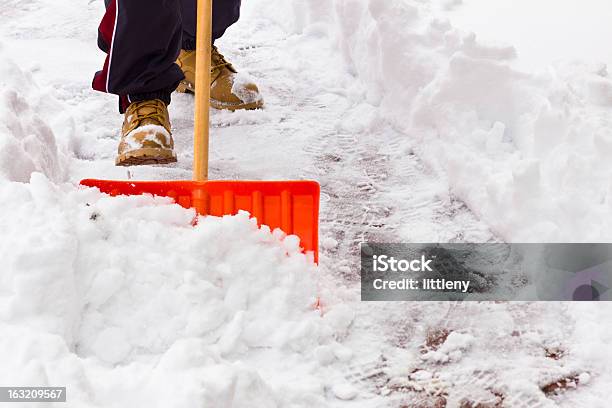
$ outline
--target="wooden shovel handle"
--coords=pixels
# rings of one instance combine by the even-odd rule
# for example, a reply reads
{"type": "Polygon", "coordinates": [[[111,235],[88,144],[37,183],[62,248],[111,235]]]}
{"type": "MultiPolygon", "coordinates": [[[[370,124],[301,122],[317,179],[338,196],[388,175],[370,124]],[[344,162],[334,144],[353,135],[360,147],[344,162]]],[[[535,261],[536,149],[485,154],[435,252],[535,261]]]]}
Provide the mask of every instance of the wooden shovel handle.
{"type": "Polygon", "coordinates": [[[196,57],[195,105],[194,136],[193,181],[206,181],[208,177],[209,151],[209,116],[210,94],[210,80],[212,33],[212,0],[197,0],[196,57]]]}

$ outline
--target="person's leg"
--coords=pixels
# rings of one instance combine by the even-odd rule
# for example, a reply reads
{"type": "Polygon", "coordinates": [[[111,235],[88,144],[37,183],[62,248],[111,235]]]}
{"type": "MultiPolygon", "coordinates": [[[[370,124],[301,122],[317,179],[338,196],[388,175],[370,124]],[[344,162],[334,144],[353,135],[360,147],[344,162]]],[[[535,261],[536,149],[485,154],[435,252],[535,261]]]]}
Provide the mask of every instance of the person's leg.
{"type": "Polygon", "coordinates": [[[145,164],[163,164],[175,162],[176,158],[167,106],[170,102],[170,95],[185,76],[175,62],[181,48],[182,28],[180,0],[105,0],[106,12],[99,27],[98,46],[108,54],[102,70],[96,73],[92,85],[95,90],[118,95],[120,112],[125,114],[115,165],[127,166],[145,164]]]}
{"type": "MultiPolygon", "coordinates": [[[[230,26],[238,21],[240,14],[241,0],[213,0],[213,22],[212,33],[213,41],[221,37],[230,26]]],[[[181,4],[183,23],[183,37],[182,48],[185,50],[195,50],[196,16],[197,0],[181,0],[181,4]]]]}
{"type": "MultiPolygon", "coordinates": [[[[241,109],[256,109],[263,106],[263,100],[255,83],[247,80],[243,77],[240,82],[236,82],[236,69],[219,53],[217,48],[213,44],[211,59],[211,104],[214,108],[234,110],[241,109]]],[[[186,76],[177,89],[178,92],[195,92],[195,56],[196,8],[197,0],[181,0],[183,23],[183,33],[182,50],[177,61],[186,76]]],[[[241,0],[213,0],[213,16],[212,33],[213,41],[221,37],[230,26],[239,20],[241,0]]]]}
{"type": "Polygon", "coordinates": [[[108,54],[102,70],[96,73],[93,82],[93,88],[99,91],[120,95],[120,111],[124,112],[131,102],[159,99],[169,105],[171,93],[183,78],[183,73],[175,63],[181,49],[183,25],[182,25],[180,0],[105,0],[107,9],[99,28],[98,43],[99,47],[108,54]]]}

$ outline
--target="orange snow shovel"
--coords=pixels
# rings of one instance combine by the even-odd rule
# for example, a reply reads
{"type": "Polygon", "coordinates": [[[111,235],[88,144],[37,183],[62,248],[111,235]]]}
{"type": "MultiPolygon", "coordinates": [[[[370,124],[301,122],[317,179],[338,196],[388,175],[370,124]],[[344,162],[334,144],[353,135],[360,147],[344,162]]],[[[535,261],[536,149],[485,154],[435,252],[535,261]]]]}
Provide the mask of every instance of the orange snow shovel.
{"type": "Polygon", "coordinates": [[[102,192],[112,195],[135,195],[148,194],[171,197],[177,203],[186,208],[194,207],[198,214],[218,216],[235,214],[240,210],[248,211],[257,220],[259,225],[268,225],[271,229],[279,228],[287,234],[299,236],[304,251],[312,251],[316,262],[318,258],[318,217],[320,186],[314,181],[208,181],[210,79],[212,31],[212,0],[198,0],[198,18],[196,44],[196,78],[193,181],[116,181],[87,179],[81,181],[81,185],[98,188],[102,192]]]}

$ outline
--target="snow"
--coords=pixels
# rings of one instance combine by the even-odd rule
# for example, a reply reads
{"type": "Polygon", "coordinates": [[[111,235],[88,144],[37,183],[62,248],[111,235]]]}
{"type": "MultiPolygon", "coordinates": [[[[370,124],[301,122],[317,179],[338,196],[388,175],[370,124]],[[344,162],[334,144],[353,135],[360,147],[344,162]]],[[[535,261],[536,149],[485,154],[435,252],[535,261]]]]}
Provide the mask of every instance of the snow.
{"type": "Polygon", "coordinates": [[[430,351],[423,355],[422,359],[437,363],[446,363],[450,361],[456,362],[460,360],[464,352],[467,351],[474,342],[473,336],[456,332],[451,332],[440,348],[436,350],[430,351]]]}
{"type": "Polygon", "coordinates": [[[334,395],[338,398],[342,400],[352,400],[358,395],[358,391],[350,384],[336,384],[333,388],[334,395]]]}
{"type": "MultiPolygon", "coordinates": [[[[27,182],[34,171],[42,171],[55,181],[64,181],[67,177],[67,159],[64,151],[58,148],[52,124],[49,119],[57,110],[53,108],[54,102],[53,96],[40,91],[30,75],[20,70],[3,49],[0,42],[0,132],[3,136],[0,140],[0,176],[6,180],[27,182]],[[41,113],[48,117],[41,117],[41,113]]],[[[61,124],[66,127],[66,122],[61,124]]]]}
{"type": "Polygon", "coordinates": [[[579,383],[582,384],[587,384],[590,380],[590,374],[585,372],[586,373],[581,373],[578,377],[579,383]]]}
{"type": "MultiPolygon", "coordinates": [[[[0,201],[0,250],[4,266],[0,272],[0,384],[69,386],[69,407],[151,406],[290,407],[323,406],[432,406],[443,397],[448,407],[502,399],[507,406],[604,407],[609,399],[612,311],[608,305],[539,303],[360,303],[356,249],[362,240],[430,242],[545,241],[607,241],[610,234],[610,111],[612,84],[601,60],[535,62],[522,51],[531,38],[517,45],[502,28],[487,39],[461,29],[472,24],[459,16],[477,6],[467,1],[356,0],[244,2],[243,18],[218,44],[242,75],[257,82],[267,103],[264,111],[212,113],[211,177],[234,179],[314,178],[322,183],[321,266],[315,267],[298,251],[296,238],[256,228],[247,216],[202,219],[193,227],[194,213],[159,197],[107,197],[75,186],[80,178],[139,179],[189,179],[191,171],[192,96],[175,94],[170,109],[179,163],[167,167],[115,168],[114,163],[121,121],[114,98],[90,91],[91,76],[104,59],[95,49],[95,25],[103,11],[101,1],[76,6],[66,1],[0,2],[0,42],[0,201]],[[539,387],[576,375],[576,389],[546,397],[539,387]],[[430,329],[448,329],[448,336],[436,350],[424,350],[430,329]],[[547,356],[550,350],[561,356],[558,360],[547,356]]],[[[544,26],[542,10],[533,15],[532,2],[522,2],[518,11],[544,26]]]]}
{"type": "Polygon", "coordinates": [[[245,73],[240,72],[235,75],[234,80],[232,87],[231,92],[239,98],[243,103],[248,104],[255,103],[259,102],[262,98],[260,94],[249,89],[249,85],[255,83],[255,80],[245,73]]]}
{"type": "Polygon", "coordinates": [[[34,382],[40,385],[69,384],[72,406],[124,406],[131,403],[163,406],[171,401],[173,406],[186,406],[196,400],[205,402],[234,398],[234,406],[276,406],[280,404],[299,404],[301,398],[310,398],[311,391],[299,383],[288,383],[259,371],[259,358],[272,362],[263,370],[282,371],[289,360],[292,374],[315,387],[320,381],[309,358],[317,347],[335,347],[334,331],[348,324],[344,315],[322,319],[316,308],[315,268],[294,242],[280,233],[258,228],[245,212],[234,217],[200,219],[196,227],[192,226],[194,212],[170,203],[168,199],[108,197],[91,190],[75,189],[69,185],[56,185],[37,172],[28,184],[4,183],[0,191],[5,207],[0,222],[4,227],[1,255],[5,266],[0,299],[3,362],[0,383],[26,385],[34,382]],[[115,388],[112,404],[106,391],[115,388]]]}
{"type": "Polygon", "coordinates": [[[163,146],[169,146],[170,144],[171,136],[170,135],[164,126],[150,124],[148,125],[140,126],[127,134],[124,139],[128,147],[128,151],[135,150],[142,147],[143,142],[147,141],[159,144],[161,142],[163,146]],[[137,133],[139,135],[138,139],[134,137],[137,133]]]}
{"type": "Polygon", "coordinates": [[[601,47],[601,40],[612,36],[612,31],[609,22],[612,17],[612,12],[606,0],[593,0],[558,2],[551,0],[540,0],[536,3],[525,0],[498,0],[494,3],[484,0],[463,0],[463,7],[455,7],[450,15],[454,24],[460,28],[475,32],[483,40],[514,44],[521,58],[516,64],[529,69],[541,69],[559,60],[577,60],[591,63],[612,62],[612,51],[607,47],[601,47]]]}
{"type": "MultiPolygon", "coordinates": [[[[336,1],[335,5],[337,20],[328,27],[347,64],[363,84],[367,102],[380,107],[379,112],[412,137],[418,156],[447,179],[450,189],[497,233],[507,240],[524,241],[570,241],[579,236],[586,241],[605,241],[610,239],[610,225],[605,216],[609,211],[611,167],[607,161],[612,82],[602,64],[595,65],[563,63],[544,72],[534,73],[518,70],[511,64],[517,53],[511,46],[482,44],[473,34],[460,31],[425,5],[406,1],[369,2],[363,1],[336,1]]],[[[318,8],[313,6],[313,24],[318,24],[318,8]]]]}

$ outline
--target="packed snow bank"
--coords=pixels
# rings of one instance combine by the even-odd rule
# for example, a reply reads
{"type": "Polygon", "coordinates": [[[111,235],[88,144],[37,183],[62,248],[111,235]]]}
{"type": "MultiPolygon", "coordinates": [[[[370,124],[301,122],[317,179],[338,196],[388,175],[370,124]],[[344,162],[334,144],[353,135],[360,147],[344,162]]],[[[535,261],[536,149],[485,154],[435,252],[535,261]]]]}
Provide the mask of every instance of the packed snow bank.
{"type": "Polygon", "coordinates": [[[15,181],[27,182],[34,171],[42,172],[53,181],[64,181],[67,177],[68,160],[58,145],[54,131],[54,123],[64,133],[73,131],[74,124],[66,121],[66,117],[61,115],[60,103],[52,97],[49,93],[42,90],[34,83],[29,73],[25,72],[2,51],[2,46],[0,42],[0,178],[15,181]]]}
{"type": "Polygon", "coordinates": [[[612,10],[608,0],[592,0],[559,2],[555,0],[498,0],[494,2],[487,0],[467,0],[456,6],[450,15],[454,24],[460,27],[478,33],[479,37],[488,41],[498,41],[509,42],[516,46],[520,56],[519,65],[531,69],[542,67],[559,60],[579,60],[594,63],[604,61],[612,64],[612,48],[602,45],[602,39],[612,38],[612,10]]]}
{"type": "Polygon", "coordinates": [[[315,267],[309,258],[300,252],[297,238],[258,228],[248,215],[200,218],[197,226],[192,226],[194,212],[170,203],[169,199],[146,197],[108,197],[92,189],[76,189],[69,185],[58,186],[36,172],[29,183],[1,183],[0,188],[2,236],[0,250],[3,267],[0,273],[0,384],[69,386],[69,406],[127,406],[172,407],[190,406],[259,407],[324,405],[324,380],[319,375],[318,349],[343,350],[334,340],[334,327],[347,327],[351,313],[324,319],[313,306],[316,300],[315,267]]]}
{"type": "Polygon", "coordinates": [[[353,89],[355,105],[365,101],[380,108],[381,113],[410,137],[396,153],[396,161],[414,149],[429,166],[448,179],[450,192],[465,202],[503,237],[511,241],[590,241],[609,240],[612,236],[612,220],[608,217],[612,204],[612,140],[610,136],[612,127],[612,81],[605,67],[566,64],[538,73],[521,72],[511,66],[517,52],[510,46],[491,46],[480,43],[474,34],[462,32],[453,27],[439,3],[403,0],[336,0],[332,2],[296,1],[286,5],[273,4],[261,12],[279,16],[293,7],[294,19],[278,18],[279,23],[305,35],[328,35],[344,56],[348,70],[361,80],[361,91],[353,89]]]}

